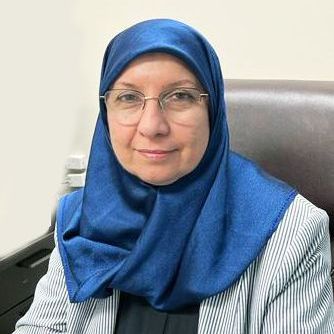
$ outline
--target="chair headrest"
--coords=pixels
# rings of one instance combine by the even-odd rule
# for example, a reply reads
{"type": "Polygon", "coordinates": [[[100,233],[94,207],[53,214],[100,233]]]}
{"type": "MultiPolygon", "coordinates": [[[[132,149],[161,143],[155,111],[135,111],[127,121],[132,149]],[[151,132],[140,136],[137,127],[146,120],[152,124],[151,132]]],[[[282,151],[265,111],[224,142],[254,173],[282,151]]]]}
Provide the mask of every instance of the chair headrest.
{"type": "Polygon", "coordinates": [[[254,160],[268,172],[292,185],[303,195],[316,205],[326,210],[333,225],[334,219],[334,82],[267,80],[226,80],[226,92],[227,114],[229,122],[232,149],[254,160]]]}

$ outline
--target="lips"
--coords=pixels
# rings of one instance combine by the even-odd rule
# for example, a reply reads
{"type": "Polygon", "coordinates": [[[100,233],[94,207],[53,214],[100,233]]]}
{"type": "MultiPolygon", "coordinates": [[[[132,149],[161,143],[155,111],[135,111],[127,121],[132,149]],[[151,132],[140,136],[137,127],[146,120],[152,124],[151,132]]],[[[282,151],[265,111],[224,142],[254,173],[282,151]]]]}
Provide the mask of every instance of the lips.
{"type": "Polygon", "coordinates": [[[142,149],[138,149],[139,152],[146,153],[159,154],[163,154],[168,153],[174,151],[172,150],[156,150],[142,149]]]}
{"type": "Polygon", "coordinates": [[[154,150],[150,149],[137,149],[136,151],[138,152],[145,157],[151,159],[156,160],[163,159],[167,157],[171,154],[177,150],[164,150],[158,149],[154,150]]]}

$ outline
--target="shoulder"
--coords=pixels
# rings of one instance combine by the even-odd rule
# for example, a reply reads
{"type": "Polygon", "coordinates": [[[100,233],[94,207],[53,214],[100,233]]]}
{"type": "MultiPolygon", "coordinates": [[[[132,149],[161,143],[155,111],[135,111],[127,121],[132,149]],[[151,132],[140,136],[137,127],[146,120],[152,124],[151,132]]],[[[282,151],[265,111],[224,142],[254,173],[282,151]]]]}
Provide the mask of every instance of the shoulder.
{"type": "MultiPolygon", "coordinates": [[[[262,277],[269,278],[267,288],[269,300],[277,300],[277,296],[291,296],[293,291],[299,291],[298,294],[310,299],[309,296],[310,293],[315,300],[324,298],[328,306],[333,297],[332,285],[330,276],[331,268],[331,259],[329,229],[329,217],[325,211],[317,207],[301,195],[298,194],[285,213],[277,229],[270,239],[259,260],[262,268],[262,277]]],[[[294,295],[298,300],[297,295],[294,295]]]]}
{"type": "Polygon", "coordinates": [[[64,209],[64,207],[77,207],[81,205],[83,197],[84,192],[84,188],[79,188],[81,189],[68,193],[64,194],[59,200],[58,205],[58,212],[59,210],[60,209],[64,209]]]}
{"type": "Polygon", "coordinates": [[[275,332],[307,332],[332,333],[334,325],[334,314],[333,289],[330,275],[331,267],[330,239],[329,234],[329,217],[325,211],[317,207],[300,195],[298,195],[287,210],[276,231],[268,243],[262,258],[265,269],[262,273],[262,278],[270,277],[267,293],[267,314],[264,327],[275,328],[275,332]],[[280,322],[275,324],[276,314],[280,314],[280,322]],[[293,313],[286,310],[294,310],[293,313]]]}
{"type": "Polygon", "coordinates": [[[281,269],[284,263],[289,263],[290,270],[293,270],[293,264],[298,265],[307,255],[319,251],[330,268],[329,230],[329,218],[326,212],[313,204],[301,195],[298,194],[287,209],[276,230],[268,242],[264,250],[263,255],[265,254],[276,259],[275,262],[280,260],[280,263],[276,263],[281,269]]]}
{"type": "Polygon", "coordinates": [[[301,195],[299,193],[292,202],[286,211],[276,230],[269,241],[268,246],[272,244],[280,245],[279,248],[286,251],[294,245],[299,245],[298,248],[305,249],[311,243],[315,243],[325,237],[329,236],[329,218],[326,212],[313,204],[301,195]]]}
{"type": "Polygon", "coordinates": [[[251,276],[257,283],[255,284],[260,291],[257,291],[262,297],[266,299],[265,303],[274,299],[285,290],[287,286],[298,285],[298,289],[304,286],[304,282],[312,277],[314,286],[317,284],[316,279],[320,284],[327,285],[328,294],[332,293],[330,277],[331,263],[329,228],[329,219],[327,213],[313,204],[298,193],[284,214],[277,228],[258,257],[247,270],[246,274],[251,276]]]}
{"type": "Polygon", "coordinates": [[[56,229],[59,235],[63,234],[61,232],[65,227],[65,223],[70,221],[72,217],[80,215],[83,200],[84,188],[81,189],[64,195],[59,199],[56,212],[56,220],[57,222],[56,229]]]}

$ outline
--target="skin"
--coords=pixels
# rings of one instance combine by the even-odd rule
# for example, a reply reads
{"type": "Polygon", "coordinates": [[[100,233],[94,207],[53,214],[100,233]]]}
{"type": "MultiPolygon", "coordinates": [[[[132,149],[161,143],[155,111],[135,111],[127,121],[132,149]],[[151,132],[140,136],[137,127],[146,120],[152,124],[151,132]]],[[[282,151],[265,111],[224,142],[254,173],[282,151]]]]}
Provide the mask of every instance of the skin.
{"type": "MultiPolygon", "coordinates": [[[[188,124],[180,124],[166,120],[157,100],[148,100],[141,118],[138,124],[129,126],[118,123],[114,118],[112,113],[108,111],[107,115],[111,141],[116,157],[125,170],[151,185],[167,185],[176,181],[196,168],[204,154],[209,141],[209,123],[207,102],[203,99],[196,107],[194,119],[188,124]]],[[[171,55],[160,53],[154,53],[141,56],[128,65],[115,82],[112,88],[131,88],[142,92],[147,96],[157,96],[166,89],[177,87],[199,87],[199,83],[195,76],[182,61],[171,55]]]]}

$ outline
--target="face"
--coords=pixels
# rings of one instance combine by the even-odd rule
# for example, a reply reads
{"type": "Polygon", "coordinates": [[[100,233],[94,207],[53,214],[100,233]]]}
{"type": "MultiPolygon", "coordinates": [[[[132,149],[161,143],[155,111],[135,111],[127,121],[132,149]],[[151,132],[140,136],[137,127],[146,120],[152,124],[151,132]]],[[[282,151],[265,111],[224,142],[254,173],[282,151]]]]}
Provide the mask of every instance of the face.
{"type": "MultiPolygon", "coordinates": [[[[107,115],[112,146],[119,162],[127,171],[144,181],[153,185],[166,185],[174,182],[196,168],[204,154],[209,140],[209,123],[207,102],[203,98],[194,108],[194,117],[185,124],[169,120],[161,111],[159,103],[155,98],[146,101],[145,108],[138,123],[134,125],[125,125],[118,122],[113,113],[108,110],[107,115]]],[[[186,87],[199,88],[199,83],[195,76],[180,59],[167,54],[159,53],[154,53],[141,56],[134,60],[122,73],[115,82],[112,88],[116,89],[133,89],[141,92],[146,96],[155,97],[159,96],[161,92],[178,87],[186,87]]]]}

